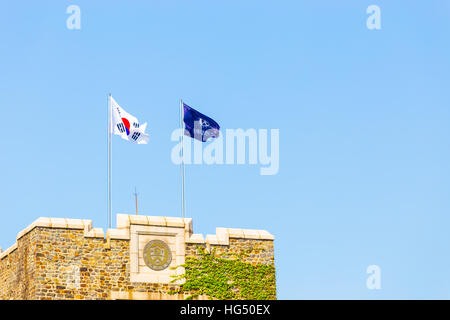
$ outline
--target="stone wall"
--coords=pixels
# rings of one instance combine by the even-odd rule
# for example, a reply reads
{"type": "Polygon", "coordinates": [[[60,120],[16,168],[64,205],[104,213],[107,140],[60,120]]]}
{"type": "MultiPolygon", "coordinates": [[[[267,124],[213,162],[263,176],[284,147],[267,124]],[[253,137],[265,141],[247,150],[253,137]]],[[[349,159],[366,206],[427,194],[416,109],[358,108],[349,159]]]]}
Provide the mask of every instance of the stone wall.
{"type": "MultiPolygon", "coordinates": [[[[92,227],[92,220],[40,218],[17,235],[17,242],[5,251],[0,253],[0,299],[180,299],[184,299],[185,295],[169,295],[168,292],[177,289],[182,282],[171,283],[172,276],[181,274],[185,271],[181,266],[184,262],[186,256],[196,256],[198,245],[209,250],[216,248],[216,252],[235,254],[253,248],[253,253],[244,259],[251,264],[274,264],[273,236],[266,231],[237,229],[217,228],[216,235],[208,235],[205,240],[201,234],[192,234],[192,219],[123,215],[118,214],[117,219],[117,229],[109,229],[105,235],[102,229],[92,227]],[[153,239],[161,239],[168,245],[172,259],[170,266],[162,270],[153,270],[146,265],[143,256],[144,245],[153,239]]],[[[209,297],[198,297],[205,300],[209,297]]]]}
{"type": "Polygon", "coordinates": [[[0,299],[32,299],[35,295],[35,275],[36,233],[29,233],[17,240],[15,244],[0,254],[0,299]]]}

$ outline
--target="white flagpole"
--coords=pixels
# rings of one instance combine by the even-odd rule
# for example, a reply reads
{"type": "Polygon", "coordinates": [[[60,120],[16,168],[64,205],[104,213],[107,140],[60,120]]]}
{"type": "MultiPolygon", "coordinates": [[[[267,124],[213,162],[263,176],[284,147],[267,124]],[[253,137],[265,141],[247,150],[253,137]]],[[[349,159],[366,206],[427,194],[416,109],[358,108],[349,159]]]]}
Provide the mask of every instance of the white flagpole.
{"type": "Polygon", "coordinates": [[[182,159],[181,164],[181,199],[182,213],[182,217],[185,218],[185,210],[184,189],[184,155],[183,151],[184,139],[184,124],[183,126],[184,111],[182,99],[180,99],[180,127],[182,130],[181,135],[182,133],[181,150],[181,155],[182,159]]]}
{"type": "Polygon", "coordinates": [[[107,210],[108,228],[111,228],[112,218],[112,188],[111,190],[112,182],[112,109],[111,94],[109,94],[108,97],[108,185],[107,190],[108,188],[108,193],[107,198],[108,196],[107,210]]]}

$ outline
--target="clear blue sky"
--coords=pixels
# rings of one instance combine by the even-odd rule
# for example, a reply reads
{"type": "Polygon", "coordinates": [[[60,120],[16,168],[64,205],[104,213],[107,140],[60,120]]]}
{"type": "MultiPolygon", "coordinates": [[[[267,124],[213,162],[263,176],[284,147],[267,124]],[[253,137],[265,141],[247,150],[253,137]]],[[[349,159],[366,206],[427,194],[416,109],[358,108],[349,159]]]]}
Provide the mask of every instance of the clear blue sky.
{"type": "Polygon", "coordinates": [[[5,249],[14,243],[16,234],[40,216],[92,219],[95,227],[106,227],[106,147],[107,95],[110,91],[123,108],[149,124],[150,144],[133,145],[115,136],[113,142],[113,212],[134,213],[133,187],[139,188],[141,212],[148,215],[180,216],[180,169],[170,161],[170,134],[179,124],[179,98],[218,121],[222,128],[280,128],[280,169],[277,176],[259,176],[259,165],[186,166],[187,217],[193,217],[195,233],[212,234],[217,227],[266,229],[275,235],[278,297],[282,299],[326,298],[335,299],[450,298],[450,144],[450,2],[445,0],[419,1],[234,1],[139,1],[68,1],[7,1],[0,6],[0,89],[2,121],[0,207],[0,246],[5,249]],[[382,290],[366,289],[366,268],[374,263],[382,268],[382,290]],[[366,8],[372,4],[380,5],[382,30],[366,29],[366,8]],[[81,30],[66,29],[66,8],[73,3],[81,7],[81,30]]]}

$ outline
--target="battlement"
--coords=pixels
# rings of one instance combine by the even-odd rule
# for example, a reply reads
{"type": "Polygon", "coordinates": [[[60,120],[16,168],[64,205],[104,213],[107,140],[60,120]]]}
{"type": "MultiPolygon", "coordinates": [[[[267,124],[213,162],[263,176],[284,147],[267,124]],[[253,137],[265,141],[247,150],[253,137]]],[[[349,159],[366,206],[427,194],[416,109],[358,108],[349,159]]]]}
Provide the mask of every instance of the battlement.
{"type": "Polygon", "coordinates": [[[216,234],[210,235],[194,234],[191,218],[151,216],[117,214],[117,227],[106,231],[101,228],[94,228],[92,220],[82,219],[50,218],[41,217],[17,234],[15,243],[3,252],[0,249],[0,299],[166,299],[181,299],[185,297],[168,294],[184,282],[180,280],[173,281],[174,277],[183,275],[186,256],[196,257],[199,246],[206,249],[217,248],[222,253],[234,255],[258,248],[256,253],[246,256],[246,262],[252,264],[274,264],[273,235],[264,230],[259,230],[228,228],[216,228],[216,234]]]}
{"type": "MultiPolygon", "coordinates": [[[[121,214],[117,214],[116,218],[117,222],[117,229],[108,229],[106,233],[106,240],[116,239],[117,240],[130,240],[130,225],[143,225],[147,226],[184,228],[185,232],[185,243],[212,245],[229,245],[229,238],[244,239],[274,240],[274,236],[265,230],[242,229],[217,227],[215,235],[207,235],[206,238],[201,234],[193,234],[192,218],[135,215],[121,214]]],[[[105,238],[105,233],[103,228],[93,228],[93,220],[83,219],[55,218],[40,217],[16,235],[16,240],[18,240],[30,232],[37,227],[65,229],[84,230],[84,237],[89,238],[105,238]]],[[[4,251],[0,250],[0,260],[12,252],[17,248],[17,242],[4,251]]]]}

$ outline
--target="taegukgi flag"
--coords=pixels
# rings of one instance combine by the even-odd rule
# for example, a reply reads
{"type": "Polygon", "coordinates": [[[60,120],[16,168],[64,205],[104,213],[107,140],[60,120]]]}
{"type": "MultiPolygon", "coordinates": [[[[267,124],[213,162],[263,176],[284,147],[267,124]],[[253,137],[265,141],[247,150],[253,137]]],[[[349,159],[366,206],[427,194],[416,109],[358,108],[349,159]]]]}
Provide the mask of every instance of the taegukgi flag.
{"type": "Polygon", "coordinates": [[[118,104],[111,96],[110,99],[111,99],[112,125],[112,133],[116,135],[120,135],[123,139],[139,144],[147,144],[149,140],[149,135],[145,133],[147,123],[140,124],[137,118],[132,115],[128,113],[121,107],[118,104]]]}

